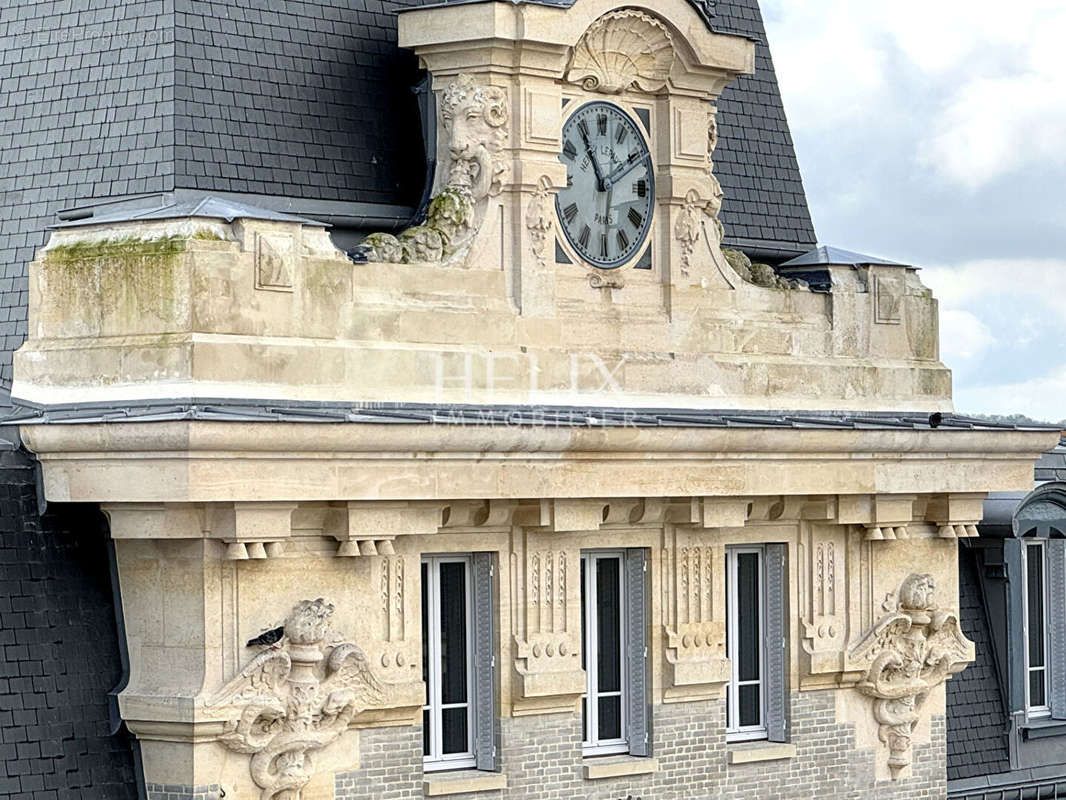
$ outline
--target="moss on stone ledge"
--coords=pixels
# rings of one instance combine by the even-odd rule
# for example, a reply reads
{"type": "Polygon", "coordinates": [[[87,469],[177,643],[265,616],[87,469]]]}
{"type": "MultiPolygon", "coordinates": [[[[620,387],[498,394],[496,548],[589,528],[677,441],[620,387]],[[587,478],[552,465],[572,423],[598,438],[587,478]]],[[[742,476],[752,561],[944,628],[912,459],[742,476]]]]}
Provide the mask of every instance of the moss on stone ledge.
{"type": "Polygon", "coordinates": [[[130,237],[74,242],[54,246],[44,253],[43,264],[48,274],[47,287],[49,305],[73,309],[99,306],[99,313],[118,313],[127,317],[131,323],[137,315],[148,313],[157,316],[170,317],[177,298],[178,273],[175,258],[187,250],[190,239],[219,239],[213,232],[205,231],[191,235],[175,235],[146,239],[130,237]]]}
{"type": "MultiPolygon", "coordinates": [[[[176,235],[151,239],[144,239],[133,237],[76,242],[58,245],[47,250],[45,254],[46,262],[59,265],[65,264],[72,265],[91,260],[102,259],[118,262],[147,259],[168,259],[177,254],[185,251],[189,237],[176,235]]],[[[209,238],[207,235],[201,237],[201,232],[196,234],[196,238],[209,238]]]]}

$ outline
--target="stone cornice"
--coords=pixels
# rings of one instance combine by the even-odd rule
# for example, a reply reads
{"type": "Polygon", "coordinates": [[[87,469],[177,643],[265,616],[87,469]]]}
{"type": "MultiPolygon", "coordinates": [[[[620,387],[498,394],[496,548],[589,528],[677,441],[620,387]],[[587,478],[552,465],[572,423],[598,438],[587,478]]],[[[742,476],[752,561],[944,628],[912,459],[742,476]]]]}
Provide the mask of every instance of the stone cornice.
{"type": "Polygon", "coordinates": [[[179,502],[355,500],[404,500],[602,497],[771,496],[785,494],[922,494],[934,485],[941,492],[980,492],[1023,489],[1031,483],[1032,462],[1059,438],[1054,431],[979,431],[632,428],[560,428],[485,426],[243,423],[187,422],[23,426],[24,443],[42,458],[47,499],[59,502],[179,502]]]}

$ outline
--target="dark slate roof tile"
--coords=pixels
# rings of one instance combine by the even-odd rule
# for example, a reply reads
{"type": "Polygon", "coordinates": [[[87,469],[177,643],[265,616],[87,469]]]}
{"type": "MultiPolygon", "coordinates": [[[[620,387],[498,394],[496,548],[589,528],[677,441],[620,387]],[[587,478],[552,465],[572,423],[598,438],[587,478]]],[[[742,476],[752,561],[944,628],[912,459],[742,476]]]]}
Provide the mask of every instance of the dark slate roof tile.
{"type": "Polygon", "coordinates": [[[963,672],[953,677],[947,684],[947,720],[948,734],[947,773],[950,781],[984,775],[992,775],[1007,772],[1010,768],[1007,735],[1008,716],[1004,707],[994,657],[992,638],[987,622],[976,565],[969,550],[960,549],[959,589],[960,593],[960,624],[964,634],[976,644],[976,661],[963,672]]]}

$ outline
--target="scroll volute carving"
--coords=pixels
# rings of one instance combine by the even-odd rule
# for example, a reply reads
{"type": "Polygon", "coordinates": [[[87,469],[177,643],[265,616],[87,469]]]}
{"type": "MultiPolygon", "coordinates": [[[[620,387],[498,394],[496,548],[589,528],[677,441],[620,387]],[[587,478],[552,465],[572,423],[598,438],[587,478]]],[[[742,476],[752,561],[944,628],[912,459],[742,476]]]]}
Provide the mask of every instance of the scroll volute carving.
{"type": "Polygon", "coordinates": [[[885,604],[886,613],[852,652],[852,659],[868,665],[864,678],[855,688],[872,700],[873,713],[880,729],[880,740],[889,748],[888,765],[895,779],[911,764],[913,732],[921,717],[922,707],[929,694],[951,676],[963,670],[974,659],[974,645],[962,634],[956,612],[942,609],[937,604],[935,583],[931,575],[912,574],[903,583],[897,595],[890,595],[885,604]]]}
{"type": "MultiPolygon", "coordinates": [[[[580,551],[563,546],[561,539],[533,532],[519,531],[512,535],[510,561],[515,661],[522,698],[539,707],[569,706],[573,696],[584,691],[584,673],[581,668],[580,585],[580,551]]],[[[515,703],[521,705],[521,697],[515,703]]]]}
{"type": "Polygon", "coordinates": [[[339,739],[357,714],[384,701],[386,690],[373,673],[365,653],[353,643],[328,643],[333,606],[320,599],[300,602],[285,621],[282,639],[262,650],[203,710],[206,717],[224,720],[225,726],[219,741],[229,750],[249,756],[249,769],[254,783],[261,789],[260,800],[299,800],[314,774],[313,755],[339,739]]]}
{"type": "Polygon", "coordinates": [[[725,652],[725,638],[724,551],[697,532],[671,526],[664,535],[662,601],[666,646],[666,658],[672,677],[672,687],[667,688],[667,699],[690,699],[714,695],[714,685],[728,681],[729,667],[725,652]]]}
{"type": "Polygon", "coordinates": [[[356,251],[364,260],[372,262],[459,265],[464,262],[481,227],[488,198],[500,193],[507,171],[504,148],[509,135],[511,112],[508,96],[504,89],[482,83],[469,75],[463,74],[447,87],[440,95],[441,143],[440,172],[425,223],[408,229],[397,235],[382,233],[370,234],[356,251]]]}

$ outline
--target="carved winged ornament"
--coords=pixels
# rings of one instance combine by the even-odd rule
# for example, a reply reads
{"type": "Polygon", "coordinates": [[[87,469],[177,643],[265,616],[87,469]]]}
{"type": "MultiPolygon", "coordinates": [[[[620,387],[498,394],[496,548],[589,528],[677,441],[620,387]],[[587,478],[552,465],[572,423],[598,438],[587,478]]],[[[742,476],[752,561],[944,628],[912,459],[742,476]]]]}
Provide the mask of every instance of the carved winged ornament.
{"type": "Polygon", "coordinates": [[[922,706],[930,692],[954,674],[962,671],[974,658],[974,645],[962,633],[956,613],[939,609],[935,599],[936,586],[930,575],[911,574],[903,583],[897,598],[890,596],[886,603],[886,614],[852,652],[852,659],[869,664],[865,677],[855,688],[873,700],[874,715],[880,727],[880,740],[890,748],[888,764],[895,778],[912,761],[912,733],[920,718],[922,706]]]}
{"type": "Polygon", "coordinates": [[[300,800],[303,790],[313,775],[313,754],[340,738],[357,714],[382,700],[384,690],[372,674],[364,651],[352,644],[325,645],[334,607],[320,599],[300,602],[286,620],[282,640],[260,652],[217,696],[204,712],[226,718],[226,728],[219,741],[232,751],[250,755],[251,778],[262,791],[259,800],[300,800]]]}

